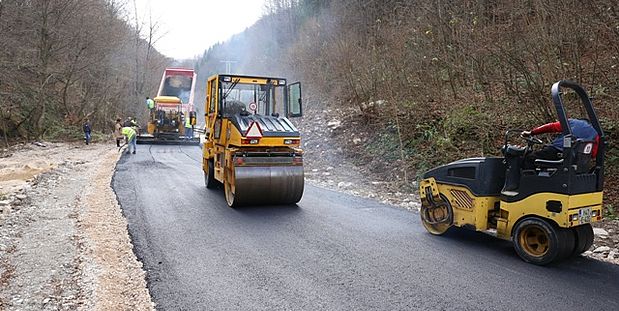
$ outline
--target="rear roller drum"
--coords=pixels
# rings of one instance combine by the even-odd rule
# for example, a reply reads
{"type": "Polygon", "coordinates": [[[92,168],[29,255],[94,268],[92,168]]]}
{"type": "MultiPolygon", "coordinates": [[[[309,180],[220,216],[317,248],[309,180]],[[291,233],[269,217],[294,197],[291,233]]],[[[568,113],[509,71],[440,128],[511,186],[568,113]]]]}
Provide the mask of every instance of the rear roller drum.
{"type": "Polygon", "coordinates": [[[517,253],[524,261],[539,265],[546,265],[554,261],[560,260],[569,257],[573,252],[575,245],[575,237],[572,230],[560,228],[544,220],[537,218],[527,218],[517,223],[515,228],[513,238],[514,247],[517,253]]]}

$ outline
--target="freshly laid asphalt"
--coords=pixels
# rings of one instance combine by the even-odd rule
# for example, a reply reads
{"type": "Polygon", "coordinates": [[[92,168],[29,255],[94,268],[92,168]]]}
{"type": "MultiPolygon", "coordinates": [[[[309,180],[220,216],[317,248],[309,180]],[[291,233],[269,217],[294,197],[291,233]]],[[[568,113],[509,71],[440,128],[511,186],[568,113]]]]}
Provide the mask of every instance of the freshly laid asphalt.
{"type": "Polygon", "coordinates": [[[135,252],[147,271],[150,292],[159,310],[619,310],[619,266],[580,257],[545,267],[525,263],[515,253],[510,243],[479,233],[462,230],[452,230],[442,237],[430,236],[421,226],[418,214],[379,203],[306,184],[304,197],[297,205],[230,208],[226,205],[222,190],[206,190],[201,167],[201,150],[194,146],[157,146],[139,145],[137,155],[124,155],[118,163],[113,186],[128,222],[135,252]]]}

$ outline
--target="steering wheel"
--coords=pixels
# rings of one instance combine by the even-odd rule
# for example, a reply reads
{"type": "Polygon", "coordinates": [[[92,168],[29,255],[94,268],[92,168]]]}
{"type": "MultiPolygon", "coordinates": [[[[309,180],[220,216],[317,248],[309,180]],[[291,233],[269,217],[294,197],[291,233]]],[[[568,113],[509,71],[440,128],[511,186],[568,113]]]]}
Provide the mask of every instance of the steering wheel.
{"type": "Polygon", "coordinates": [[[531,145],[538,144],[544,144],[542,140],[538,138],[531,135],[524,137],[526,139],[527,143],[531,145]]]}

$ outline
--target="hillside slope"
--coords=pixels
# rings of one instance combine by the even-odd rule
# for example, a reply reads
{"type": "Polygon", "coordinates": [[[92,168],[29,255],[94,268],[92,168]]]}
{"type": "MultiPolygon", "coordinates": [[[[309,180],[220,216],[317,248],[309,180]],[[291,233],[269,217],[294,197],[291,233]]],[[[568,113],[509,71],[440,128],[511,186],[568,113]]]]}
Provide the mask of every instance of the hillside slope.
{"type": "MultiPolygon", "coordinates": [[[[246,31],[208,49],[196,64],[201,82],[210,74],[223,71],[223,60],[235,60],[233,71],[237,73],[283,76],[304,82],[308,110],[313,105],[329,122],[332,111],[340,114],[341,128],[331,130],[336,137],[344,129],[364,134],[358,137],[342,137],[335,146],[322,144],[324,152],[340,148],[355,164],[385,180],[399,182],[403,188],[429,168],[464,157],[498,155],[505,130],[512,128],[528,129],[557,119],[550,96],[550,86],[558,80],[569,79],[579,82],[589,90],[609,141],[607,153],[607,213],[613,216],[619,208],[619,150],[613,144],[619,140],[619,112],[616,108],[619,95],[619,60],[616,56],[619,49],[619,28],[613,26],[619,18],[615,0],[598,0],[585,3],[563,0],[514,2],[510,1],[461,1],[457,3],[425,0],[415,1],[274,0],[269,2],[266,15],[246,31]]],[[[572,96],[566,96],[570,117],[582,117],[584,112],[572,96]]]]}

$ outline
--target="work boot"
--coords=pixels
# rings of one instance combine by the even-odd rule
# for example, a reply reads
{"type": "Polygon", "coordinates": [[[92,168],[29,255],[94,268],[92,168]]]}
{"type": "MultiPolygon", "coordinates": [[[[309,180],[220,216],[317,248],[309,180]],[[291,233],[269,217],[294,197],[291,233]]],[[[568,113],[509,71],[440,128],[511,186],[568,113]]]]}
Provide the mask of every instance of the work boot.
{"type": "Polygon", "coordinates": [[[136,154],[136,151],[131,152],[134,154],[136,154]]]}

